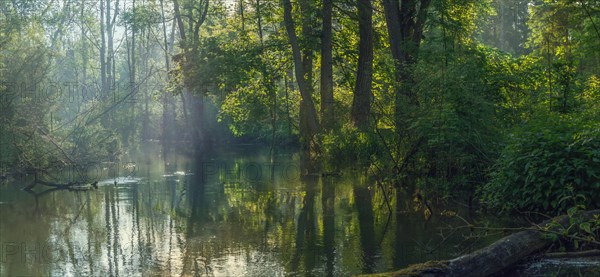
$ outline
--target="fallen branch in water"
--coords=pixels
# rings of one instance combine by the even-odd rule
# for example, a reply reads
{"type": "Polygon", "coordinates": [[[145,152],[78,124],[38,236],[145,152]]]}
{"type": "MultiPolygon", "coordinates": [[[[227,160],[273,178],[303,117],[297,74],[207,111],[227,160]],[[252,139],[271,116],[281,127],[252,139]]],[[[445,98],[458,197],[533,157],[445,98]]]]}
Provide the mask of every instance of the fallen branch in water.
{"type": "Polygon", "coordinates": [[[96,181],[87,186],[85,184],[79,183],[70,182],[65,184],[50,182],[40,180],[36,178],[33,183],[25,188],[23,189],[27,191],[32,191],[34,187],[38,184],[51,187],[58,189],[77,190],[86,190],[92,188],[97,189],[98,187],[97,186],[98,182],[96,181]]]}

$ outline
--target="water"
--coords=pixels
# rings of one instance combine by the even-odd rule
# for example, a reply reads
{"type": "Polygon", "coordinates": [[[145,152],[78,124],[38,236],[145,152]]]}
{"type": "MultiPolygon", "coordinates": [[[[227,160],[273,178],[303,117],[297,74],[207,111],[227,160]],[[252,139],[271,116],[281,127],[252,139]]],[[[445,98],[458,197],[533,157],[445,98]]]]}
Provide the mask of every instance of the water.
{"type": "Polygon", "coordinates": [[[578,258],[571,258],[567,259],[563,258],[543,258],[531,259],[524,263],[507,272],[505,276],[600,276],[600,258],[596,257],[582,257],[578,258]]]}
{"type": "MultiPolygon", "coordinates": [[[[36,187],[37,196],[21,190],[31,181],[24,177],[0,188],[0,275],[149,276],[213,275],[218,276],[280,276],[295,275],[344,276],[362,273],[389,271],[427,260],[451,258],[490,242],[494,237],[482,240],[466,241],[460,232],[451,233],[443,227],[462,224],[458,218],[440,215],[442,207],[428,220],[411,199],[392,189],[387,189],[385,195],[373,179],[360,170],[345,169],[336,177],[306,176],[298,153],[280,151],[271,158],[267,147],[245,146],[214,149],[204,156],[193,159],[181,156],[166,164],[159,155],[158,148],[148,144],[138,155],[125,163],[91,168],[90,175],[98,181],[98,189],[79,191],[57,190],[42,194],[43,187],[36,187]],[[391,212],[386,204],[385,196],[391,199],[391,212]]],[[[465,217],[467,213],[462,208],[446,208],[465,217]]]]}

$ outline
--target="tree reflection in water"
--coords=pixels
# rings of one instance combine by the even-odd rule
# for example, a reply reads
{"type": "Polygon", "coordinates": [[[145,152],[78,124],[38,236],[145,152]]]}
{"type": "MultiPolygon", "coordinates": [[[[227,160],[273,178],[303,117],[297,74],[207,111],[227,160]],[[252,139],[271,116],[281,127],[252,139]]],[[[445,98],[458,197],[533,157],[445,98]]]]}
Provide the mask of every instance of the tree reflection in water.
{"type": "MultiPolygon", "coordinates": [[[[392,220],[387,221],[391,213],[384,204],[381,190],[361,171],[343,170],[340,177],[302,174],[304,165],[295,153],[281,153],[270,156],[268,148],[249,147],[244,149],[215,150],[200,157],[174,157],[170,159],[160,159],[156,149],[149,147],[137,160],[137,174],[135,182],[112,183],[109,179],[119,176],[106,176],[109,181],[101,182],[98,190],[72,192],[60,190],[33,197],[18,189],[20,184],[1,188],[0,201],[8,203],[0,205],[2,243],[45,243],[51,247],[44,260],[26,261],[4,250],[0,268],[1,275],[140,275],[251,275],[255,276],[312,275],[336,276],[390,270],[432,257],[419,255],[418,246],[437,238],[437,228],[451,219],[434,216],[425,230],[421,212],[410,211],[410,201],[403,201],[393,211],[392,220]]],[[[453,254],[443,249],[434,254],[441,259],[453,254]]]]}

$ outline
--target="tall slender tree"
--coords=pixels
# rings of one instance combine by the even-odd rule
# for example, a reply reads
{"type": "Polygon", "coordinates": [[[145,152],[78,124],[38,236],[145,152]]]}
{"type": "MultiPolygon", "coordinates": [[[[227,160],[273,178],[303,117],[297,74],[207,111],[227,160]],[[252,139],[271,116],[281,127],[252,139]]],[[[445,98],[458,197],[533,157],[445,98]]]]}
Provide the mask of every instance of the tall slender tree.
{"type": "MultiPolygon", "coordinates": [[[[163,131],[162,135],[163,151],[163,159],[168,162],[170,150],[170,144],[173,138],[173,128],[175,124],[175,111],[173,95],[169,92],[164,92],[162,98],[162,107],[163,111],[162,118],[162,127],[163,131]]],[[[164,48],[165,70],[168,74],[171,68],[170,61],[171,52],[174,38],[174,32],[175,22],[173,22],[170,39],[170,42],[167,38],[167,28],[166,24],[167,20],[165,15],[164,0],[160,0],[160,4],[162,24],[162,31],[164,48]]]]}
{"type": "Polygon", "coordinates": [[[107,83],[106,85],[107,80],[106,49],[106,33],[105,28],[106,30],[105,23],[105,0],[100,0],[100,35],[101,39],[100,50],[100,61],[101,73],[100,77],[101,85],[101,94],[104,98],[107,90],[107,83]]]}
{"type": "MultiPolygon", "coordinates": [[[[309,151],[317,146],[315,139],[315,135],[319,132],[319,127],[316,110],[312,98],[312,86],[311,82],[312,60],[310,51],[304,50],[304,58],[296,35],[295,24],[292,15],[292,6],[290,0],[283,0],[284,18],[284,23],[292,50],[296,79],[302,99],[300,105],[300,132],[304,142],[304,147],[305,151],[309,151]]],[[[307,20],[305,20],[303,25],[307,24],[307,20]]],[[[302,16],[309,16],[305,14],[302,16]]]]}

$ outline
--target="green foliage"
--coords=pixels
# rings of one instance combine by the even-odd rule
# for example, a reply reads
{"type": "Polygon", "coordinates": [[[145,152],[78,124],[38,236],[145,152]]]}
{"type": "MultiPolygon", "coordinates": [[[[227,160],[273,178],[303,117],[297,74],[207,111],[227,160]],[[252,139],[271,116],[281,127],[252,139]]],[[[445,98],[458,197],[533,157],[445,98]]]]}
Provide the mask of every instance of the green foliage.
{"type": "Polygon", "coordinates": [[[600,116],[600,76],[596,75],[591,75],[585,82],[584,88],[582,93],[577,97],[577,101],[581,103],[579,107],[579,111],[582,117],[586,120],[592,122],[597,121],[600,116]]]}
{"type": "Polygon", "coordinates": [[[153,25],[161,22],[161,15],[159,11],[159,7],[154,7],[154,5],[144,5],[142,6],[136,6],[135,9],[130,9],[125,11],[120,15],[122,23],[126,26],[130,26],[134,31],[138,31],[146,29],[153,25]]]}
{"type": "MultiPolygon", "coordinates": [[[[561,211],[580,204],[598,208],[598,119],[600,115],[600,62],[599,4],[593,1],[452,0],[431,2],[418,49],[403,68],[408,74],[395,75],[400,62],[392,58],[384,13],[375,13],[373,17],[373,96],[369,132],[359,132],[349,120],[355,85],[359,38],[355,3],[337,2],[333,14],[333,73],[336,123],[331,131],[316,136],[321,145],[316,154],[328,160],[375,164],[385,180],[401,180],[409,175],[429,195],[446,196],[471,195],[478,187],[484,202],[505,211],[524,209],[561,211]]],[[[277,1],[236,2],[231,11],[223,1],[210,2],[206,20],[199,26],[207,1],[180,0],[180,14],[187,41],[182,41],[173,5],[168,1],[143,1],[133,6],[110,8],[124,32],[116,32],[112,42],[118,51],[109,53],[114,81],[120,84],[116,98],[131,94],[144,102],[113,102],[97,99],[36,101],[36,97],[16,95],[10,84],[42,83],[48,80],[79,83],[92,88],[102,86],[100,54],[101,43],[98,6],[75,2],[49,7],[48,2],[0,1],[1,14],[6,20],[0,21],[0,90],[2,97],[0,114],[2,162],[44,167],[56,162],[99,160],[114,160],[118,156],[121,140],[126,145],[139,139],[159,138],[160,122],[180,127],[200,121],[203,129],[218,121],[235,135],[261,142],[298,140],[300,96],[297,89],[289,42],[284,28],[281,3],[277,1]],[[182,102],[201,95],[207,102],[202,112],[195,113],[195,101],[182,102]],[[160,93],[171,93],[181,97],[160,97],[160,93]],[[134,89],[123,84],[137,82],[134,89]]],[[[321,100],[319,93],[320,39],[319,20],[311,20],[312,32],[302,32],[302,18],[319,19],[320,2],[309,0],[305,10],[296,1],[292,12],[301,48],[311,50],[302,53],[303,58],[312,57],[311,78],[312,96],[317,108],[321,100]]],[[[373,9],[383,11],[382,3],[375,1],[373,9]]]]}
{"type": "Polygon", "coordinates": [[[71,149],[76,149],[76,151],[71,151],[75,154],[70,158],[79,164],[97,163],[100,161],[109,161],[113,162],[117,161],[121,147],[121,143],[116,133],[107,129],[102,127],[100,123],[91,124],[82,128],[77,128],[73,131],[71,145],[70,144],[71,149]]]}
{"type": "MultiPolygon", "coordinates": [[[[113,160],[121,145],[113,132],[98,122],[105,112],[114,102],[105,101],[102,106],[98,101],[92,100],[91,84],[84,93],[81,89],[89,80],[95,77],[91,73],[84,78],[78,79],[81,63],[90,61],[82,61],[84,55],[76,55],[72,47],[80,45],[63,41],[61,35],[68,26],[66,19],[72,16],[73,10],[60,8],[45,1],[26,3],[22,1],[0,2],[1,16],[7,16],[9,21],[0,20],[0,122],[0,170],[10,172],[24,170],[38,170],[42,172],[48,172],[70,166],[113,160]],[[83,81],[81,87],[77,81],[83,81]]],[[[92,23],[88,33],[93,33],[92,23]]]]}
{"type": "MultiPolygon", "coordinates": [[[[477,185],[485,182],[487,170],[497,155],[498,143],[502,139],[498,126],[503,124],[502,111],[496,107],[502,102],[501,87],[493,79],[506,74],[498,64],[506,61],[503,57],[483,47],[474,46],[459,56],[450,56],[448,62],[440,66],[437,60],[424,60],[416,69],[417,75],[425,75],[430,77],[418,81],[416,89],[420,97],[419,111],[411,124],[411,130],[424,140],[413,171],[422,176],[421,187],[428,189],[428,194],[442,196],[471,194],[477,185]]],[[[434,53],[439,50],[429,46],[425,49],[434,53]]]]}
{"type": "Polygon", "coordinates": [[[247,83],[243,83],[238,89],[228,94],[222,104],[222,115],[220,120],[223,120],[223,115],[227,115],[231,121],[230,129],[235,136],[240,136],[249,134],[259,138],[268,135],[269,123],[270,118],[269,113],[269,103],[266,90],[257,80],[261,78],[255,78],[247,83]]]}
{"type": "Polygon", "coordinates": [[[492,208],[496,208],[506,212],[512,212],[520,210],[563,212],[574,205],[582,204],[589,208],[600,208],[600,129],[596,126],[589,126],[570,117],[553,114],[543,114],[542,118],[537,119],[519,128],[511,135],[508,143],[496,163],[492,173],[490,182],[481,189],[482,201],[492,208]]]}
{"type": "Polygon", "coordinates": [[[545,236],[554,241],[553,249],[563,252],[566,251],[577,251],[597,248],[600,243],[600,216],[597,214],[590,216],[585,214],[586,210],[586,206],[580,204],[573,206],[567,210],[567,216],[569,217],[569,221],[566,226],[553,221],[546,225],[542,230],[544,232],[545,236]]]}
{"type": "MultiPolygon", "coordinates": [[[[328,133],[323,135],[322,141],[325,157],[335,162],[351,161],[351,164],[368,164],[372,161],[377,161],[378,159],[385,158],[385,147],[379,136],[372,132],[361,132],[352,124],[348,123],[339,130],[328,133]]],[[[379,133],[385,133],[384,130],[380,130],[379,133]]]]}
{"type": "Polygon", "coordinates": [[[45,81],[49,70],[48,58],[49,52],[43,38],[43,30],[37,22],[33,22],[28,26],[18,25],[24,23],[14,19],[18,27],[5,29],[6,44],[0,50],[0,125],[1,133],[0,143],[1,161],[3,166],[9,165],[13,168],[36,167],[45,167],[52,161],[44,153],[48,153],[50,147],[39,134],[48,131],[47,126],[41,123],[47,120],[47,114],[57,103],[53,101],[47,101],[54,96],[49,94],[41,83],[45,81]]]}

